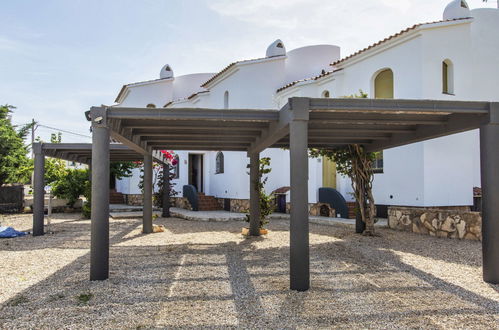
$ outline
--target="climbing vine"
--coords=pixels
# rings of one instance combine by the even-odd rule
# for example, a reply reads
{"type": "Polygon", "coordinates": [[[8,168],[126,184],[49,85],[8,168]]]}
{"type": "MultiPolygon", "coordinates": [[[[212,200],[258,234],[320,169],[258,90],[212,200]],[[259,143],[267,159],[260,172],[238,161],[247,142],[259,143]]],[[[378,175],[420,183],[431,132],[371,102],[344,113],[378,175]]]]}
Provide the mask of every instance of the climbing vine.
{"type": "MultiPolygon", "coordinates": [[[[267,223],[268,225],[268,216],[275,210],[274,195],[272,194],[266,194],[265,189],[265,185],[268,180],[268,175],[271,171],[270,165],[271,157],[265,157],[260,159],[259,164],[259,174],[258,179],[250,184],[256,185],[256,187],[259,192],[259,204],[260,208],[259,227],[262,230],[267,223]]],[[[246,213],[246,221],[250,223],[250,215],[246,213]]]]}

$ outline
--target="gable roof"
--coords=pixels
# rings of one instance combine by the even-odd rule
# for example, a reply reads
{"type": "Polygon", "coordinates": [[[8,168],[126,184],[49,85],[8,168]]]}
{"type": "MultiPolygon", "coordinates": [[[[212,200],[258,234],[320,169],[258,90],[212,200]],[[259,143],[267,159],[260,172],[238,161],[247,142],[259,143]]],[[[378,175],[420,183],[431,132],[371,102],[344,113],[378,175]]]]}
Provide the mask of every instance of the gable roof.
{"type": "Polygon", "coordinates": [[[173,100],[170,101],[163,106],[165,108],[174,103],[187,101],[192,99],[200,94],[206,93],[210,91],[208,90],[204,90],[202,91],[196,92],[187,97],[177,99],[173,100]]]}
{"type": "Polygon", "coordinates": [[[116,103],[119,103],[119,101],[122,96],[127,88],[130,87],[138,86],[151,83],[162,81],[173,80],[173,78],[171,77],[169,78],[161,78],[144,81],[136,82],[123,85],[118,95],[115,100],[116,103]]]}
{"type": "Polygon", "coordinates": [[[335,66],[344,62],[365,52],[373,48],[383,44],[395,38],[399,37],[408,33],[421,27],[437,24],[461,21],[471,20],[473,17],[468,17],[464,18],[459,18],[446,20],[442,20],[430,22],[416,24],[401,31],[395,34],[391,35],[384,39],[377,42],[346,57],[336,61],[330,64],[331,66],[335,66]]]}
{"type": "Polygon", "coordinates": [[[341,69],[334,69],[336,70],[328,71],[324,71],[319,75],[313,77],[297,80],[296,80],[285,85],[276,90],[276,93],[278,93],[297,84],[304,82],[311,81],[315,81],[327,76],[331,74],[343,70],[341,69]]]}
{"type": "Polygon", "coordinates": [[[231,63],[220,71],[214,75],[208,80],[200,86],[207,88],[207,84],[208,85],[219,77],[226,73],[228,70],[235,66],[239,64],[244,64],[255,63],[270,59],[283,58],[286,56],[284,55],[278,55],[280,56],[265,57],[252,59],[236,61],[231,63]]]}

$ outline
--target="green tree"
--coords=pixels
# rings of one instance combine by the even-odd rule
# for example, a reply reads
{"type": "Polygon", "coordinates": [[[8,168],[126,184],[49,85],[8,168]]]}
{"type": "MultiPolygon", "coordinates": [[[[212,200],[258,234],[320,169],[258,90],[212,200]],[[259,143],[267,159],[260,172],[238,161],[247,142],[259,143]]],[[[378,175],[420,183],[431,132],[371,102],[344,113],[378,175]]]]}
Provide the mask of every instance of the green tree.
{"type": "MultiPolygon", "coordinates": [[[[313,157],[325,157],[335,162],[337,172],[350,178],[357,204],[362,220],[366,226],[363,235],[374,235],[375,231],[374,226],[376,211],[375,203],[372,191],[373,173],[373,163],[378,153],[366,152],[363,145],[353,144],[342,148],[332,148],[310,149],[309,153],[313,157]]],[[[367,94],[360,90],[359,94],[348,96],[358,98],[367,98],[367,94]]]]}
{"type": "MultiPolygon", "coordinates": [[[[44,180],[46,185],[52,186],[55,182],[59,181],[67,175],[67,170],[66,161],[56,158],[46,157],[45,160],[45,167],[44,165],[45,171],[44,180]]],[[[61,143],[62,139],[62,135],[60,132],[51,134],[50,143],[61,143]]],[[[37,142],[43,142],[41,138],[38,137],[34,140],[37,142]]],[[[32,160],[30,169],[31,173],[34,169],[32,160]]]]}
{"type": "Polygon", "coordinates": [[[89,176],[88,169],[66,169],[65,174],[52,184],[52,192],[56,197],[66,199],[68,200],[68,205],[73,206],[80,196],[84,194],[87,183],[89,176]]]}
{"type": "Polygon", "coordinates": [[[12,124],[11,118],[11,114],[15,107],[10,105],[0,106],[0,185],[7,183],[28,183],[30,175],[28,170],[30,167],[30,161],[27,156],[28,150],[28,146],[24,144],[24,139],[33,125],[29,124],[18,127],[12,124]]]}

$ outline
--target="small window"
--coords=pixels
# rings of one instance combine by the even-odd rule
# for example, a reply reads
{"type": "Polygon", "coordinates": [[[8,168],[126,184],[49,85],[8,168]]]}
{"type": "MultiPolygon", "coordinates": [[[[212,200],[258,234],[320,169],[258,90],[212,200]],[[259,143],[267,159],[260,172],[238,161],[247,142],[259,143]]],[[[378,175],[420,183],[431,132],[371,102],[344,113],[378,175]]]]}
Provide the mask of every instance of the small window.
{"type": "Polygon", "coordinates": [[[224,109],[228,109],[229,107],[229,92],[227,91],[225,91],[224,96],[224,109]]]}
{"type": "Polygon", "coordinates": [[[174,167],[174,174],[173,178],[175,179],[179,179],[180,162],[179,156],[177,155],[176,154],[175,159],[176,161],[174,167]]]}
{"type": "Polygon", "coordinates": [[[283,48],[284,47],[282,43],[279,42],[276,46],[278,48],[283,48]]]}
{"type": "Polygon", "coordinates": [[[216,156],[216,169],[215,174],[219,174],[224,173],[224,156],[222,152],[218,152],[216,156]]]}
{"type": "Polygon", "coordinates": [[[151,103],[149,103],[149,105],[148,103],[146,107],[149,108],[156,108],[156,105],[151,103]]]}
{"type": "Polygon", "coordinates": [[[453,95],[454,93],[453,78],[453,65],[451,61],[447,59],[442,62],[442,93],[446,94],[450,94],[453,95]]]}
{"type": "Polygon", "coordinates": [[[324,98],[329,98],[330,96],[330,94],[328,90],[324,90],[321,95],[323,99],[324,98]]]}
{"type": "Polygon", "coordinates": [[[468,9],[469,8],[466,2],[467,1],[462,0],[461,3],[461,7],[464,8],[468,9]]]}
{"type": "Polygon", "coordinates": [[[377,74],[374,80],[374,92],[375,98],[389,99],[393,99],[394,95],[394,82],[393,71],[390,69],[385,69],[377,74]]]}
{"type": "Polygon", "coordinates": [[[373,162],[373,166],[372,164],[373,169],[373,173],[383,173],[384,168],[383,159],[383,151],[382,151],[378,153],[377,152],[375,160],[373,162]]]}

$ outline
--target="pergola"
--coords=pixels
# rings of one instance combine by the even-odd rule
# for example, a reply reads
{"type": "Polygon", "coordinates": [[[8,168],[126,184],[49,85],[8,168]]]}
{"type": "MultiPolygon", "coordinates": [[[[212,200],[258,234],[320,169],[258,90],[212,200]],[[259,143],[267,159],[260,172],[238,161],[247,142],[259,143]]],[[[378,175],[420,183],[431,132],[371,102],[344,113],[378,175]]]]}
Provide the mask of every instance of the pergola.
{"type": "MultiPolygon", "coordinates": [[[[33,143],[33,149],[35,157],[34,170],[33,218],[33,236],[44,235],[44,170],[45,156],[86,164],[91,168],[92,164],[92,144],[88,143],[33,143]]],[[[143,154],[137,152],[122,144],[109,143],[109,161],[145,161],[146,159],[143,154]]],[[[147,201],[143,207],[144,215],[144,228],[152,228],[152,186],[144,191],[144,201],[147,201]]],[[[154,151],[150,154],[154,160],[167,166],[162,155],[159,151],[154,151]]],[[[163,215],[168,214],[169,199],[165,198],[163,201],[165,207],[163,209],[163,215]]],[[[98,230],[92,230],[93,234],[98,234],[98,230]]],[[[168,190],[169,182],[164,182],[168,190]]],[[[152,184],[152,172],[151,175],[151,180],[146,180],[152,184]]],[[[108,177],[107,182],[110,182],[108,177]]]]}
{"type": "MultiPolygon", "coordinates": [[[[93,142],[92,155],[92,228],[90,280],[106,280],[109,275],[109,185],[109,161],[110,157],[109,140],[111,136],[148,159],[154,150],[166,149],[181,150],[230,150],[247,152],[250,162],[250,234],[256,236],[259,232],[259,211],[258,192],[254,183],[258,178],[260,152],[267,148],[289,148],[290,156],[291,215],[290,220],[290,289],[302,291],[307,290],[310,284],[309,265],[308,182],[308,148],[326,148],[341,147],[350,144],[361,144],[369,151],[376,151],[470,130],[480,128],[481,170],[483,199],[482,230],[484,280],[491,283],[499,283],[499,147],[499,103],[416,100],[344,99],[323,99],[294,97],[281,110],[232,109],[166,109],[107,107],[92,107],[86,115],[92,123],[93,142]]],[[[151,165],[145,161],[146,168],[151,165]]]]}

